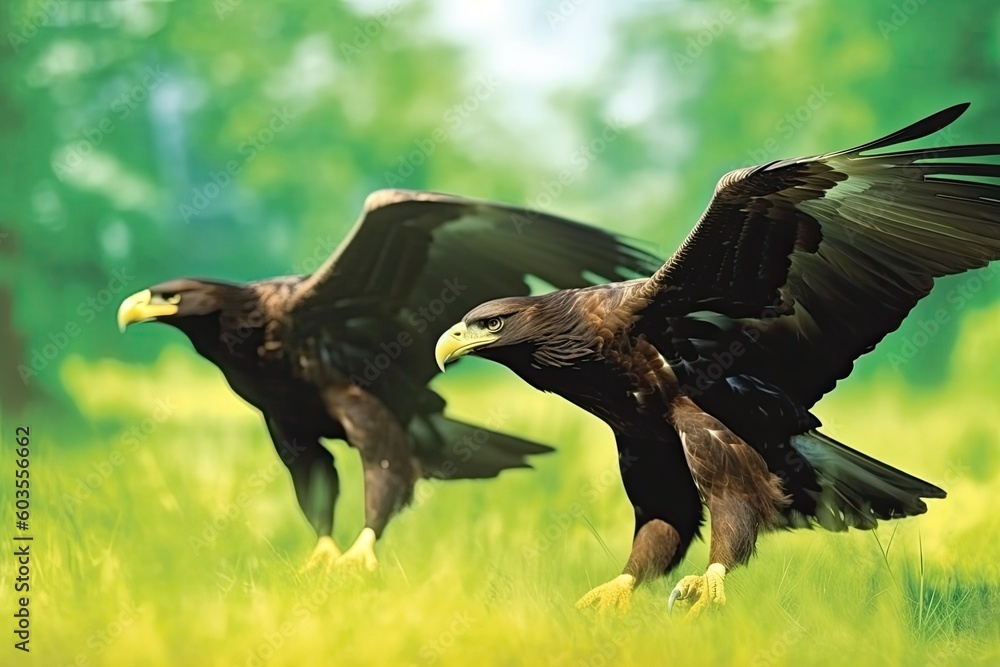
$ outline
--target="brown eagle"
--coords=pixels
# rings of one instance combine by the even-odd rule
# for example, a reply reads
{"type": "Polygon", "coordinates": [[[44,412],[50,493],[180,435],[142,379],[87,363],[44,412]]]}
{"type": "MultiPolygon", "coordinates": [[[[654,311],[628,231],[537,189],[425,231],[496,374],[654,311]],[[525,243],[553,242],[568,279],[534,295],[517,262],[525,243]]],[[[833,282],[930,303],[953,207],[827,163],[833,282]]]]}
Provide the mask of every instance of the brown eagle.
{"type": "Polygon", "coordinates": [[[609,233],[548,215],[492,203],[432,193],[383,190],[369,196],[360,220],[332,256],[313,275],[282,277],[241,284],[189,279],[170,280],[126,298],[118,312],[119,327],[152,320],[172,325],[187,335],[197,352],[218,366],[235,392],[262,412],[274,445],[290,473],[300,507],[320,538],[306,568],[347,564],[375,570],[374,544],[393,514],[409,501],[417,477],[449,479],[494,477],[504,469],[526,467],[525,456],[551,451],[548,447],[445,417],[445,401],[427,385],[438,371],[430,355],[439,332],[477,303],[511,293],[529,295],[528,275],[563,288],[584,286],[596,281],[648,274],[660,261],[609,233]],[[332,538],[334,510],[340,484],[331,453],[321,443],[321,438],[341,438],[360,451],[364,476],[365,528],[352,547],[342,555],[332,538]]]}
{"type": "Polygon", "coordinates": [[[504,298],[476,306],[440,338],[435,352],[439,365],[470,353],[504,364],[536,388],[556,393],[608,422],[615,436],[624,486],[635,513],[634,543],[622,575],[585,595],[577,605],[626,608],[636,584],[674,569],[701,528],[703,504],[711,514],[710,564],[704,576],[682,577],[669,598],[691,601],[690,616],[724,600],[725,571],[748,561],[760,531],[816,525],[832,530],[874,527],[878,521],[925,513],[923,498],[943,498],[944,491],[818,433],[819,421],[809,409],[851,371],[855,359],[873,349],[932,288],[934,278],[980,267],[1000,257],[1000,186],[986,180],[1000,178],[1000,166],[965,158],[1000,157],[1000,143],[910,150],[882,150],[926,136],[952,123],[969,105],[949,108],[891,135],[853,149],[737,170],[723,176],[705,213],[677,252],[650,278],[529,297],[504,298]]]}

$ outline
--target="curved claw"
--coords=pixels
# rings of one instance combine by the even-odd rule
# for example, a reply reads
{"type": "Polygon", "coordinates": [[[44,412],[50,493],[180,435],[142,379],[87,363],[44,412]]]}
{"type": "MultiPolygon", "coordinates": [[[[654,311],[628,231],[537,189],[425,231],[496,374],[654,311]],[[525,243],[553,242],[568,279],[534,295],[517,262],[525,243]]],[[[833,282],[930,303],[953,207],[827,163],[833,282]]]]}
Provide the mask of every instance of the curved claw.
{"type": "Polygon", "coordinates": [[[599,612],[614,610],[620,614],[626,614],[630,608],[631,595],[636,583],[635,577],[628,574],[622,574],[612,580],[593,589],[577,601],[576,608],[581,609],[592,606],[596,606],[599,612]]]}
{"type": "Polygon", "coordinates": [[[675,586],[676,587],[672,590],[668,599],[668,613],[672,613],[673,606],[676,601],[680,596],[680,592],[679,588],[675,586]]]}
{"type": "Polygon", "coordinates": [[[692,604],[688,614],[684,617],[689,620],[695,618],[713,604],[724,605],[726,601],[724,586],[724,580],[726,571],[724,566],[718,563],[712,563],[702,576],[687,576],[681,579],[672,591],[668,600],[668,611],[672,611],[674,603],[678,600],[690,600],[692,604]]]}

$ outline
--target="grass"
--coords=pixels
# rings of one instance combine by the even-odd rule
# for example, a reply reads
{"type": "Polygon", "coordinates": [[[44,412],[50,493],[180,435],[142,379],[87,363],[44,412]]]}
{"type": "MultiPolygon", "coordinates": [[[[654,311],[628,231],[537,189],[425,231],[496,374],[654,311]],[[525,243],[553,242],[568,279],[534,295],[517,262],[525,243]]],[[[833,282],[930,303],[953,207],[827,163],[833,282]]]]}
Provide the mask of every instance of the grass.
{"type": "MultiPolygon", "coordinates": [[[[727,578],[728,605],[722,612],[689,625],[666,613],[666,597],[678,577],[705,569],[708,548],[699,541],[677,572],[637,592],[628,617],[604,617],[575,610],[572,603],[584,592],[618,573],[629,551],[632,516],[618,480],[609,430],[554,397],[534,393],[500,370],[465,364],[441,384],[456,415],[474,418],[493,408],[504,429],[559,444],[559,454],[536,459],[536,471],[513,471],[492,482],[420,482],[414,505],[395,520],[378,548],[381,572],[370,579],[301,575],[297,570],[313,546],[313,535],[295,507],[290,481],[278,464],[259,417],[232,396],[215,370],[186,351],[169,349],[151,369],[69,358],[62,368],[63,380],[92,429],[71,431],[40,407],[25,419],[33,425],[34,561],[32,665],[560,665],[675,664],[742,665],[995,664],[1000,655],[1000,581],[996,412],[997,376],[972,353],[999,347],[999,310],[971,316],[962,333],[967,358],[956,357],[949,385],[920,394],[889,372],[866,384],[852,383],[825,400],[818,411],[831,435],[946,487],[951,495],[922,517],[883,525],[877,533],[804,531],[764,536],[756,559],[727,578]]],[[[362,528],[359,464],[355,452],[334,443],[346,488],[338,510],[335,539],[345,548],[362,528]]],[[[0,579],[7,619],[11,569],[5,564],[0,579]]],[[[18,664],[19,654],[4,646],[2,664],[18,664]]]]}

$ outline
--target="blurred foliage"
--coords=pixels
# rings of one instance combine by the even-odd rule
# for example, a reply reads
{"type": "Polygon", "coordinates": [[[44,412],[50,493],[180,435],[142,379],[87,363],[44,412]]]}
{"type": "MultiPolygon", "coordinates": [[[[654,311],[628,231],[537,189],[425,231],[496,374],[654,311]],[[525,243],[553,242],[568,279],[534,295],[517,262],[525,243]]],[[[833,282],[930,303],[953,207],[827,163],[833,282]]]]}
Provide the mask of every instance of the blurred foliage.
{"type": "MultiPolygon", "coordinates": [[[[14,0],[0,10],[4,38],[0,126],[4,150],[0,197],[0,343],[16,364],[4,365],[0,386],[7,407],[15,407],[34,391],[61,394],[56,370],[69,354],[151,361],[157,348],[180,339],[161,328],[118,338],[112,313],[122,297],[153,282],[185,274],[241,280],[312,269],[343,238],[368,192],[386,186],[435,189],[538,206],[650,240],[666,257],[694,223],[721,173],[741,165],[855,145],[961,100],[975,104],[943,140],[967,142],[997,140],[1000,7],[993,2],[690,2],[638,3],[612,8],[564,0],[512,7],[494,0],[468,10],[428,1],[141,3],[14,0]]],[[[953,321],[1000,295],[1000,281],[985,282],[970,298],[948,299],[949,291],[965,285],[960,278],[937,290],[861,372],[886,364],[939,308],[953,321]]],[[[935,335],[914,363],[896,364],[913,382],[940,382],[956,328],[953,324],[935,335]]]]}

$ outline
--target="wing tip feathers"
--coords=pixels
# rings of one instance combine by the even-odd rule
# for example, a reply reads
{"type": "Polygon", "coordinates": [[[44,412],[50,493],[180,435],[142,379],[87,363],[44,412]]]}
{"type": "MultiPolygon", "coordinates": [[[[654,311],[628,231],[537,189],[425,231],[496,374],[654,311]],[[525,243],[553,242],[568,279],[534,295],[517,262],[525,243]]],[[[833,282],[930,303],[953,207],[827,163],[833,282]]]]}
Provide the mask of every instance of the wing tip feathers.
{"type": "Polygon", "coordinates": [[[923,138],[939,131],[955,122],[970,106],[971,102],[962,102],[936,112],[901,129],[873,141],[832,155],[845,155],[851,157],[855,157],[864,152],[892,146],[923,138]]]}

